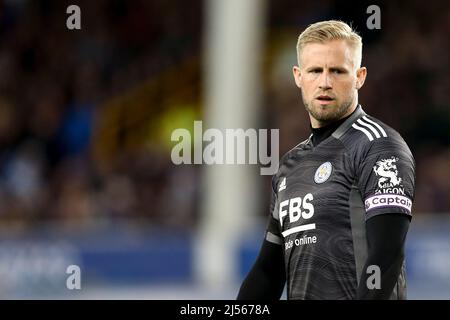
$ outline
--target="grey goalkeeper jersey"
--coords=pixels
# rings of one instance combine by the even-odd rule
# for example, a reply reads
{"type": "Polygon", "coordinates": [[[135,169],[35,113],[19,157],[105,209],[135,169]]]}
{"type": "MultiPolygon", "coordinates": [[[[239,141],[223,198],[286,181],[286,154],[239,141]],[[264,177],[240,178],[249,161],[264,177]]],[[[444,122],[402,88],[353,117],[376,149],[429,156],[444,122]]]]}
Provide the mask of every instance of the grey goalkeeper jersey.
{"type": "MultiPolygon", "coordinates": [[[[316,146],[312,145],[311,138],[299,144],[282,157],[278,172],[272,177],[272,196],[269,221],[266,234],[266,240],[281,245],[284,253],[288,299],[354,299],[361,274],[367,255],[367,242],[365,234],[365,221],[376,215],[394,213],[404,214],[410,216],[414,194],[415,172],[415,161],[406,143],[396,131],[378,120],[367,115],[359,105],[354,113],[337,128],[332,135],[316,146]]],[[[406,299],[405,263],[391,297],[393,299],[406,299]]]]}

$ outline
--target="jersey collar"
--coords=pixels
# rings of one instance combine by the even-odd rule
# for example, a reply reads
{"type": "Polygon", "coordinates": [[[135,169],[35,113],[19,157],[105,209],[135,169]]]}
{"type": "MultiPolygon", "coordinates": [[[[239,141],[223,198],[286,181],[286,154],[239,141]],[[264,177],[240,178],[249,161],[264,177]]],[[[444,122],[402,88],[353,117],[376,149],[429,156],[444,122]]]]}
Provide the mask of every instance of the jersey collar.
{"type": "Polygon", "coordinates": [[[360,104],[359,103],[356,109],[351,116],[347,119],[336,129],[332,135],[334,138],[339,139],[351,126],[355,121],[366,114],[362,108],[360,104]]]}

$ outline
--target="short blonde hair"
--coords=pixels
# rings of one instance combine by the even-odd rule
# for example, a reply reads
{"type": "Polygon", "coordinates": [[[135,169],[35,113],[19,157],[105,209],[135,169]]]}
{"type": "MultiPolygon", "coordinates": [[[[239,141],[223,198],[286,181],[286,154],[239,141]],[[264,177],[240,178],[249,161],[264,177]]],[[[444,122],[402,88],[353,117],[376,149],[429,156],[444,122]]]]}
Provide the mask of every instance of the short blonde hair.
{"type": "Polygon", "coordinates": [[[297,56],[299,67],[300,65],[300,58],[301,52],[305,45],[312,43],[322,43],[333,40],[345,40],[354,48],[356,55],[355,66],[360,68],[362,57],[362,39],[347,23],[337,20],[331,20],[314,23],[308,26],[299,36],[297,44],[297,56]]]}

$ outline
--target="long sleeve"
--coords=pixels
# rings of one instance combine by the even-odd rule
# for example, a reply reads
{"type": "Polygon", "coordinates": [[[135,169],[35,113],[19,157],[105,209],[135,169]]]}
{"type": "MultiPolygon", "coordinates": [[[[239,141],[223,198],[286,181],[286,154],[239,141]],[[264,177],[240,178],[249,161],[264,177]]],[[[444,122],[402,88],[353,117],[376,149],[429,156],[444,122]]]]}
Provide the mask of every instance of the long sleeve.
{"type": "Polygon", "coordinates": [[[281,245],[264,240],[258,256],[254,265],[242,284],[238,293],[237,300],[273,300],[280,299],[283,291],[286,279],[285,274],[283,254],[281,245]]]}
{"type": "Polygon", "coordinates": [[[397,282],[404,259],[404,245],[411,218],[402,214],[389,213],[375,216],[366,221],[366,233],[368,244],[368,255],[357,290],[357,299],[389,299],[397,282]],[[380,289],[375,288],[369,289],[367,283],[368,278],[374,273],[368,266],[377,266],[380,271],[380,289]]]}

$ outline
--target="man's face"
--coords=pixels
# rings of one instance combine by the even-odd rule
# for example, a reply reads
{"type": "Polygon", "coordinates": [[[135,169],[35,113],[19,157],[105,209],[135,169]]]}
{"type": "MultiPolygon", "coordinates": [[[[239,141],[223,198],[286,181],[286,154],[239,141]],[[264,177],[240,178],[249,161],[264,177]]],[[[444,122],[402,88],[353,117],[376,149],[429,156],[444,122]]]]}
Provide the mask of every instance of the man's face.
{"type": "Polygon", "coordinates": [[[293,68],[294,77],[297,86],[301,89],[303,101],[306,108],[310,115],[311,123],[313,128],[321,127],[347,116],[356,108],[357,102],[357,90],[362,87],[366,76],[366,68],[357,68],[355,50],[347,44],[346,40],[334,40],[323,43],[313,43],[305,45],[301,53],[300,61],[301,65],[293,68]]]}

